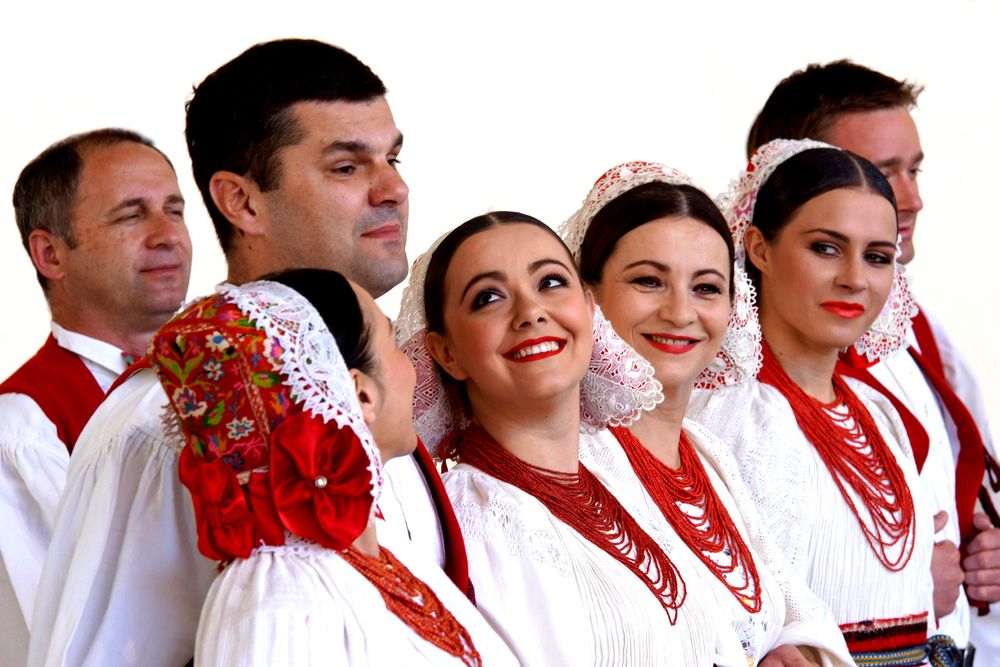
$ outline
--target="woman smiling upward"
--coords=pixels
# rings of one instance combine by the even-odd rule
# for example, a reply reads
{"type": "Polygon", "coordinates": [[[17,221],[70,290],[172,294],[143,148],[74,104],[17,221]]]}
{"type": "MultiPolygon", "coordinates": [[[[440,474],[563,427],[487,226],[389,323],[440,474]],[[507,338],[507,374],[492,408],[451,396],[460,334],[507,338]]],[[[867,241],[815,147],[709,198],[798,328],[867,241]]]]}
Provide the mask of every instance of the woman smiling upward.
{"type": "Polygon", "coordinates": [[[866,664],[914,664],[905,660],[939,659],[951,639],[928,636],[934,625],[930,563],[934,530],[930,502],[920,482],[904,426],[888,399],[867,386],[841,376],[837,369],[839,353],[853,345],[858,352],[875,358],[901,345],[911,312],[904,280],[895,267],[897,229],[895,204],[890,186],[874,166],[856,155],[818,143],[777,140],[760,148],[731,194],[726,211],[738,253],[757,289],[760,325],[763,336],[763,364],[756,378],[730,387],[695,393],[690,414],[732,448],[767,531],[776,537],[790,564],[832,610],[856,661],[866,664]]]}
{"type": "Polygon", "coordinates": [[[415,303],[426,316],[426,336],[417,328],[404,347],[418,367],[418,402],[444,394],[419,378],[425,368],[457,399],[443,413],[427,407],[422,414],[438,416],[426,422],[418,415],[418,432],[433,450],[437,434],[452,429],[441,456],[455,456],[460,463],[443,477],[465,537],[477,605],[525,665],[744,665],[747,661],[730,626],[715,619],[720,613],[713,596],[692,572],[695,560],[649,522],[633,516],[579,459],[582,418],[594,428],[630,420],[661,397],[650,367],[614,334],[606,320],[595,317],[592,297],[581,283],[568,250],[551,229],[532,217],[517,213],[497,212],[474,218],[447,235],[430,255],[424,280],[424,260],[418,259],[401,317],[405,327],[415,303]],[[428,365],[427,348],[435,363],[428,365]]]}
{"type": "Polygon", "coordinates": [[[717,206],[683,174],[653,162],[629,162],[610,169],[594,185],[581,208],[560,230],[580,262],[580,274],[620,336],[653,364],[665,400],[628,427],[618,426],[583,439],[580,457],[632,511],[660,524],[664,533],[675,533],[700,564],[690,575],[700,577],[716,597],[720,609],[739,636],[749,662],[763,665],[850,664],[848,652],[829,610],[798,580],[794,585],[776,546],[767,542],[732,457],[713,461],[706,452],[720,453],[722,449],[704,429],[684,418],[695,382],[750,376],[757,368],[759,336],[747,317],[752,289],[742,269],[734,266],[734,250],[728,226],[717,206]],[[742,357],[719,355],[725,337],[744,340],[742,357]]]}

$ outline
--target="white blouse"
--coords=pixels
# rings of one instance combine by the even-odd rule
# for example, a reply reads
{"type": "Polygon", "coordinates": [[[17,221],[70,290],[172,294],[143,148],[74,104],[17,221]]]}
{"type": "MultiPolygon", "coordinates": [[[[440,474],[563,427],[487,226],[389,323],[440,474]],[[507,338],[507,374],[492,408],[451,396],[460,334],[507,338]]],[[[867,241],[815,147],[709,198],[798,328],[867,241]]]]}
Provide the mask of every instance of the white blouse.
{"type": "MultiPolygon", "coordinates": [[[[289,536],[286,546],[257,548],[249,558],[234,561],[221,573],[209,591],[200,619],[195,656],[195,664],[241,667],[348,665],[356,667],[461,665],[465,664],[422,638],[387,608],[379,591],[336,552],[289,536]]],[[[444,605],[466,629],[485,666],[513,667],[518,664],[510,650],[438,566],[430,560],[413,555],[407,548],[392,550],[397,559],[433,590],[444,605]]]]}
{"type": "MultiPolygon", "coordinates": [[[[710,592],[696,580],[687,582],[687,595],[673,626],[660,602],[633,572],[555,517],[533,496],[466,464],[460,464],[443,476],[465,539],[478,608],[526,666],[581,665],[641,665],[648,667],[671,665],[746,665],[745,655],[730,625],[714,619],[710,592]]],[[[666,553],[682,573],[691,567],[680,554],[666,553]]]]}
{"type": "Polygon", "coordinates": [[[754,380],[719,390],[694,392],[688,414],[733,449],[752,501],[758,509],[765,531],[776,539],[790,566],[804,578],[812,591],[828,604],[840,626],[871,620],[895,619],[928,613],[928,630],[934,629],[933,588],[930,569],[933,541],[932,505],[918,477],[903,425],[888,400],[865,385],[848,378],[848,384],[866,406],[902,470],[911,493],[915,512],[915,534],[912,555],[901,571],[891,572],[877,558],[826,466],[798,426],[791,406],[775,388],[754,380]]]}
{"type": "Polygon", "coordinates": [[[716,617],[728,619],[740,640],[750,664],[755,664],[778,645],[809,646],[817,649],[822,665],[853,665],[842,635],[827,606],[808,590],[802,578],[794,577],[775,545],[767,545],[755,509],[750,502],[731,455],[728,460],[720,459],[716,440],[703,428],[690,420],[682,426],[704,467],[709,480],[754,558],[761,588],[761,610],[750,613],[672,528],[638,477],[625,451],[614,435],[608,429],[581,438],[581,460],[642,522],[657,527],[649,533],[667,541],[664,546],[673,550],[687,550],[694,568],[682,572],[687,582],[697,576],[714,593],[716,617]]]}

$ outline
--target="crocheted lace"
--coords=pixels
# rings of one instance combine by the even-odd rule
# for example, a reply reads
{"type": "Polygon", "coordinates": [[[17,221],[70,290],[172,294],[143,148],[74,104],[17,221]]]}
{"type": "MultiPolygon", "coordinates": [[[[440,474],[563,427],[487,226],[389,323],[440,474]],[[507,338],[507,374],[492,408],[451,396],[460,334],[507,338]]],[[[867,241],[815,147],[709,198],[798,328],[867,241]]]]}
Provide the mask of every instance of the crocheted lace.
{"type": "Polygon", "coordinates": [[[381,494],[382,482],[382,466],[380,454],[361,412],[352,380],[343,357],[322,317],[306,299],[284,284],[268,281],[256,281],[239,286],[226,284],[220,288],[223,295],[269,336],[281,342],[282,352],[278,371],[285,377],[284,384],[290,387],[293,399],[302,405],[304,410],[321,417],[327,423],[332,420],[340,427],[348,427],[356,434],[368,456],[374,512],[381,494]]]}

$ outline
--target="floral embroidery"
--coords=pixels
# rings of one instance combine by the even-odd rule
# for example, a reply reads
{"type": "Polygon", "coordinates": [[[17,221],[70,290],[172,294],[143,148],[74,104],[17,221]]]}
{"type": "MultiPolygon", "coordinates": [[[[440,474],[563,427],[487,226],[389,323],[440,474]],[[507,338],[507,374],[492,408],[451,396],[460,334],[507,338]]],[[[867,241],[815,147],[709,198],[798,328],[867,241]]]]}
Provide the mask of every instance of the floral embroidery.
{"type": "Polygon", "coordinates": [[[255,430],[253,422],[249,418],[243,417],[245,418],[238,418],[231,421],[227,424],[228,433],[229,437],[235,440],[241,439],[249,435],[255,430]]]}
{"type": "Polygon", "coordinates": [[[214,382],[219,380],[223,377],[222,364],[221,362],[213,358],[208,360],[203,367],[205,371],[207,379],[214,382]]]}
{"type": "Polygon", "coordinates": [[[201,416],[207,408],[207,403],[203,401],[198,401],[198,397],[190,387],[184,386],[177,389],[173,394],[172,401],[176,406],[178,413],[181,418],[196,417],[201,416]]]}
{"type": "Polygon", "coordinates": [[[229,342],[223,334],[217,331],[215,331],[207,336],[206,337],[206,345],[210,350],[217,351],[224,351],[229,346],[229,342]]]}

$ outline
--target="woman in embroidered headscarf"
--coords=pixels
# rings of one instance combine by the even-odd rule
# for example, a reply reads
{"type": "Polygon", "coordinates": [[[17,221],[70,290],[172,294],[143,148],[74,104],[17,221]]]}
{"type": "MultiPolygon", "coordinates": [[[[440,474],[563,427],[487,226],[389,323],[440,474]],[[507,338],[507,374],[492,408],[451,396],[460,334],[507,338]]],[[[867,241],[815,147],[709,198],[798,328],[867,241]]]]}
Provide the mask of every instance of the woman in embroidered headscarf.
{"type": "Polygon", "coordinates": [[[197,301],[155,334],[148,355],[170,400],[165,416],[182,449],[179,466],[181,481],[192,494],[201,553],[220,562],[221,571],[206,598],[198,628],[195,663],[207,665],[512,665],[517,663],[505,645],[440,569],[412,554],[380,547],[376,530],[382,461],[411,452],[417,442],[411,422],[414,373],[408,358],[394,345],[391,325],[366,292],[332,271],[303,269],[274,275],[270,279],[224,288],[221,293],[197,301]]]}
{"type": "Polygon", "coordinates": [[[668,665],[747,664],[730,625],[716,622],[714,599],[698,581],[688,582],[686,573],[695,565],[689,556],[663,548],[671,541],[635,519],[578,458],[581,419],[594,428],[631,419],[661,397],[650,367],[617,337],[599,314],[596,325],[591,295],[583,288],[567,248],[551,229],[531,216],[511,212],[495,212],[472,219],[451,232],[414,265],[396,333],[418,368],[417,430],[431,449],[450,431],[439,452],[442,458],[457,458],[459,464],[443,476],[464,535],[478,607],[526,665],[668,665]]]}
{"type": "Polygon", "coordinates": [[[810,664],[853,664],[829,609],[788,571],[776,546],[768,543],[732,457],[711,458],[723,452],[707,431],[684,417],[695,383],[723,383],[753,374],[760,365],[760,333],[752,313],[752,287],[741,268],[734,266],[734,250],[728,225],[715,203],[683,174],[655,162],[629,162],[610,169],[597,180],[581,207],[559,230],[579,263],[581,277],[619,335],[653,365],[665,399],[633,424],[598,432],[582,441],[581,458],[632,511],[662,525],[664,532],[677,534],[702,565],[690,574],[706,581],[739,636],[750,664],[785,665],[810,664]],[[723,338],[740,341],[740,355],[720,354],[723,338]]]}
{"type": "Polygon", "coordinates": [[[789,563],[830,607],[856,661],[865,665],[915,664],[927,658],[944,661],[948,637],[928,643],[934,624],[930,564],[933,534],[932,507],[920,482],[905,427],[887,398],[867,386],[843,376],[837,366],[840,351],[853,345],[858,352],[876,357],[902,344],[911,306],[904,278],[895,264],[897,228],[895,203],[890,185],[874,166],[856,155],[817,142],[776,140],[759,149],[729,195],[724,209],[734,237],[737,257],[755,283],[763,341],[763,363],[755,378],[731,386],[694,393],[689,414],[731,447],[768,533],[776,538],[789,563]]]}

